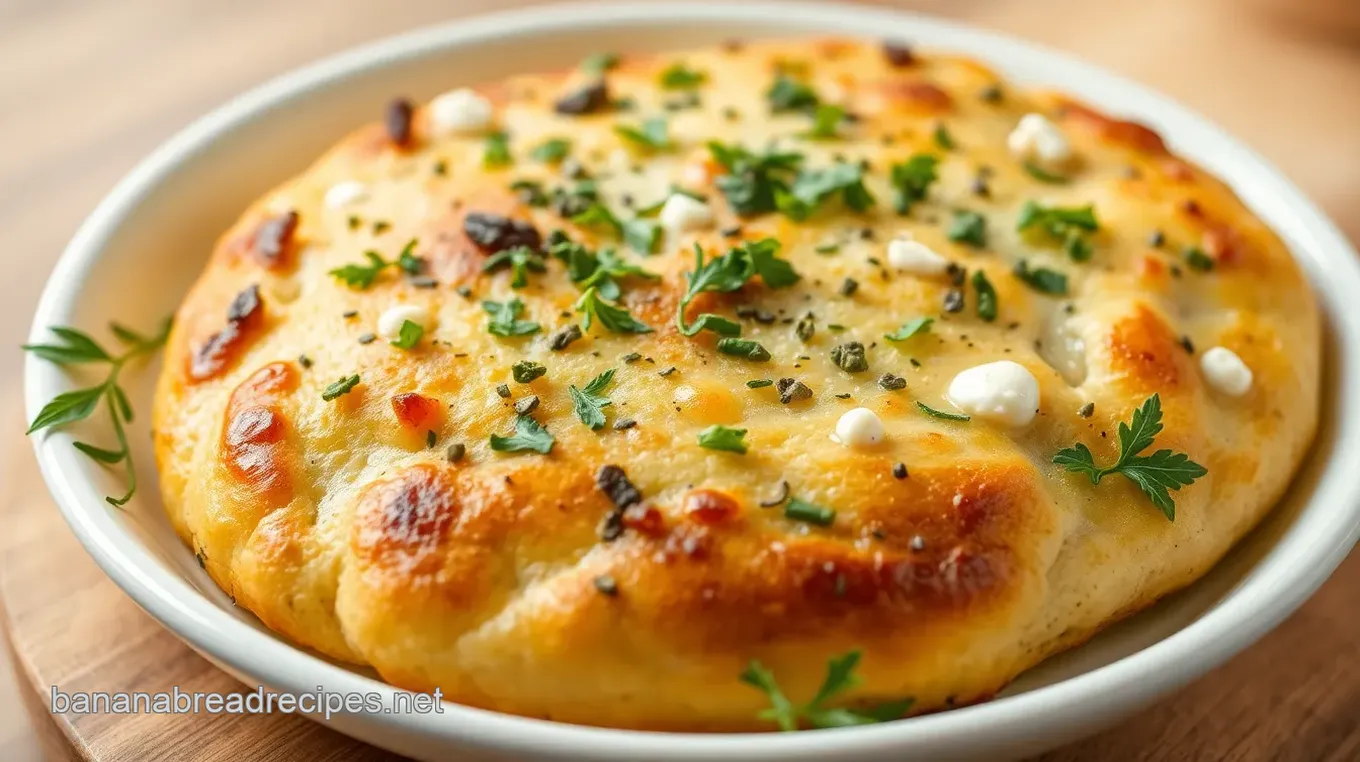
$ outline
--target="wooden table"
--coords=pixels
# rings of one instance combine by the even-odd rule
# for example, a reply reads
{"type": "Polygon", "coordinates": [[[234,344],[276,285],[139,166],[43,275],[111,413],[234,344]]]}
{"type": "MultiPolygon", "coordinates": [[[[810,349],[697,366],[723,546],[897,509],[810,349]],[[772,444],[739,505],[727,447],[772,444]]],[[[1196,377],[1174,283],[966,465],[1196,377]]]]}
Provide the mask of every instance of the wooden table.
{"type": "MultiPolygon", "coordinates": [[[[42,282],[78,222],[134,162],[194,117],[264,79],[319,56],[393,32],[492,8],[529,4],[522,0],[408,0],[399,3],[362,0],[0,0],[0,229],[4,236],[0,347],[20,344],[42,282]]],[[[1291,21],[1261,9],[1271,0],[925,0],[894,4],[979,23],[1064,49],[1159,88],[1224,125],[1262,152],[1322,204],[1354,240],[1360,235],[1360,44],[1355,25],[1291,21]]],[[[12,435],[0,438],[0,482],[21,499],[1,501],[0,588],[9,622],[23,624],[24,681],[0,671],[0,760],[58,758],[123,759],[235,758],[228,748],[254,759],[336,759],[381,759],[322,727],[289,716],[223,721],[185,733],[188,726],[90,718],[54,723],[31,692],[11,687],[35,677],[116,689],[175,682],[228,690],[234,684],[158,628],[98,572],[60,523],[35,478],[32,457],[12,435]],[[76,626],[104,635],[104,642],[79,641],[76,626]],[[36,731],[22,720],[24,702],[36,711],[36,731]]],[[[1360,760],[1360,721],[1360,561],[1354,555],[1306,607],[1263,642],[1189,688],[1113,731],[1044,757],[1044,762],[1087,760],[1360,760]]],[[[0,352],[0,383],[13,384],[21,356],[0,352]]],[[[10,389],[0,421],[7,433],[20,428],[10,389]]],[[[1349,0],[1306,0],[1339,8],[1349,0]]]]}

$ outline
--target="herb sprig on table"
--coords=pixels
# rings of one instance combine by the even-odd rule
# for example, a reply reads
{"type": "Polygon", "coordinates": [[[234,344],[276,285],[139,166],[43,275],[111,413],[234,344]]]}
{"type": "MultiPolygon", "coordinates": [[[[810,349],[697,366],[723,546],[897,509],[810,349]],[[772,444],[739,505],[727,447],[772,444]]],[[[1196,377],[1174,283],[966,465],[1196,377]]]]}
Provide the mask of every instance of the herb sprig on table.
{"type": "Polygon", "coordinates": [[[900,719],[910,708],[915,701],[911,697],[861,710],[825,706],[830,699],[859,685],[861,680],[854,672],[861,656],[861,651],[854,650],[829,660],[826,677],[814,697],[805,704],[797,705],[782,692],[772,672],[757,660],[752,660],[740,677],[742,681],[764,692],[770,701],[771,707],[760,712],[758,718],[775,722],[783,732],[797,731],[804,723],[818,729],[856,726],[890,721],[900,719]]]}
{"type": "Polygon", "coordinates": [[[58,394],[42,408],[28,429],[26,435],[89,418],[103,400],[107,404],[119,449],[106,449],[81,441],[74,442],[75,448],[97,462],[108,465],[124,464],[127,477],[128,491],[120,497],[106,496],[106,501],[117,507],[125,505],[135,493],[137,485],[135,468],[124,425],[133,421],[133,411],[126,392],[118,382],[119,374],[128,362],[152,354],[166,343],[172,322],[167,318],[153,335],[146,336],[115,323],[110,323],[109,328],[123,347],[122,354],[111,354],[87,334],[71,327],[60,326],[50,329],[57,338],[57,342],[24,345],[23,349],[43,359],[63,366],[82,364],[104,364],[109,373],[101,384],[58,394]]]}

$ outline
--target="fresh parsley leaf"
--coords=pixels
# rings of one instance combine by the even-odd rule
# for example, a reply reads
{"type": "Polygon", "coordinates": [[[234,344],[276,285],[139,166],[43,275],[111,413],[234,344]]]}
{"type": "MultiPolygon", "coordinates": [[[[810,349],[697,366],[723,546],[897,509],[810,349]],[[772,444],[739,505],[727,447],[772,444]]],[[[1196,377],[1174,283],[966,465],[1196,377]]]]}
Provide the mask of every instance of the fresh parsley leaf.
{"type": "Polygon", "coordinates": [[[890,179],[894,192],[894,210],[901,215],[907,214],[915,203],[923,201],[926,197],[930,186],[937,180],[938,158],[928,154],[915,154],[905,162],[893,164],[890,170],[890,179]]]}
{"type": "Polygon", "coordinates": [[[513,161],[509,147],[509,135],[503,131],[497,131],[488,134],[485,140],[483,156],[483,165],[487,168],[501,168],[511,165],[513,161]]]}
{"type": "Polygon", "coordinates": [[[986,244],[986,219],[980,214],[967,210],[955,210],[953,214],[953,221],[947,233],[949,240],[967,244],[976,248],[984,248],[986,244]]]}
{"type": "Polygon", "coordinates": [[[590,287],[584,291],[573,306],[574,310],[583,314],[582,327],[588,330],[596,318],[609,331],[617,333],[650,333],[653,329],[633,317],[626,308],[611,304],[600,297],[596,287],[590,287]]]}
{"type": "Polygon", "coordinates": [[[555,443],[555,438],[533,418],[525,415],[516,415],[514,434],[507,436],[492,434],[489,439],[491,450],[499,452],[519,452],[530,451],[546,454],[550,453],[555,443]]]}
{"type": "Polygon", "coordinates": [[[771,359],[770,353],[757,341],[727,337],[719,339],[716,346],[717,352],[743,358],[755,362],[765,362],[771,359]]]}
{"type": "Polygon", "coordinates": [[[712,157],[728,172],[716,179],[715,184],[735,213],[744,217],[777,211],[777,197],[789,193],[789,178],[800,166],[804,158],[801,154],[772,152],[756,155],[739,146],[729,146],[711,141],[708,145],[712,157]]]}
{"type": "Polygon", "coordinates": [[[528,282],[528,274],[530,270],[541,273],[546,271],[545,261],[541,254],[536,251],[525,246],[519,246],[499,251],[486,260],[482,268],[482,272],[491,272],[508,267],[512,270],[511,288],[517,289],[525,287],[528,282]]]}
{"type": "Polygon", "coordinates": [[[977,269],[972,276],[972,284],[977,295],[976,311],[979,317],[986,322],[991,322],[996,319],[998,312],[997,294],[994,287],[987,278],[983,270],[977,269]]]}
{"type": "Polygon", "coordinates": [[[414,249],[417,243],[417,239],[411,239],[404,247],[395,261],[388,261],[375,251],[370,250],[363,253],[368,262],[361,264],[350,264],[334,269],[328,272],[350,287],[359,290],[364,290],[371,286],[380,274],[389,267],[396,267],[409,274],[420,274],[424,264],[421,258],[414,255],[414,249]]]}
{"type": "Polygon", "coordinates": [[[615,369],[608,369],[594,378],[581,389],[571,384],[569,391],[577,417],[590,429],[597,430],[603,427],[606,420],[602,408],[612,405],[612,401],[603,396],[604,391],[613,380],[615,369]]]}
{"type": "Polygon", "coordinates": [[[693,336],[705,328],[726,336],[740,335],[740,325],[710,313],[701,314],[693,324],[686,325],[685,316],[687,307],[696,296],[705,291],[732,292],[741,288],[753,275],[759,275],[768,288],[785,288],[799,281],[800,277],[788,261],[777,257],[780,245],[777,239],[767,238],[735,246],[723,255],[704,263],[702,249],[695,243],[695,270],[686,274],[687,288],[677,310],[676,325],[683,335],[693,336]]]}
{"type": "Polygon", "coordinates": [[[533,160],[545,163],[556,163],[565,159],[570,152],[572,145],[569,140],[561,138],[550,138],[537,146],[530,152],[530,156],[533,160]]]}
{"type": "Polygon", "coordinates": [[[956,144],[951,134],[944,123],[939,123],[936,127],[933,133],[933,139],[937,146],[943,150],[948,151],[952,150],[956,148],[956,144]]]}
{"type": "Polygon", "coordinates": [[[659,79],[660,86],[665,89],[693,89],[707,82],[707,72],[691,69],[683,62],[676,62],[662,72],[659,79]]]}
{"type": "Polygon", "coordinates": [[[782,73],[777,76],[766,93],[766,97],[773,112],[810,111],[816,108],[820,103],[820,99],[816,92],[808,85],[793,78],[786,74],[782,73]]]}
{"type": "Polygon", "coordinates": [[[1026,260],[1019,260],[1016,265],[1014,271],[1015,276],[1035,290],[1052,295],[1065,295],[1068,290],[1068,280],[1065,274],[1046,268],[1030,268],[1026,260]]]}
{"type": "Polygon", "coordinates": [[[971,420],[970,416],[962,414],[957,414],[949,413],[935,409],[917,400],[917,407],[923,412],[933,417],[945,420],[966,422],[971,420]]]}
{"type": "Polygon", "coordinates": [[[617,235],[622,235],[622,223],[606,205],[596,200],[592,200],[586,208],[570,217],[572,223],[582,227],[593,228],[605,227],[611,230],[617,235]]]}
{"type": "Polygon", "coordinates": [[[1049,173],[1041,167],[1031,162],[1026,162],[1022,165],[1025,172],[1035,179],[1043,183],[1059,185],[1068,183],[1069,179],[1066,177],[1049,173]]]}
{"type": "Polygon", "coordinates": [[[1199,248],[1195,247],[1188,247],[1183,254],[1184,258],[1188,266],[1197,271],[1202,272],[1207,272],[1213,270],[1215,261],[1199,248]]]}
{"type": "Polygon", "coordinates": [[[903,324],[902,326],[892,333],[884,334],[884,338],[891,341],[904,341],[919,333],[922,333],[928,330],[935,320],[930,317],[918,317],[903,324]]]}
{"type": "Polygon", "coordinates": [[[802,172],[793,183],[788,192],[776,192],[776,207],[792,220],[801,221],[810,216],[824,200],[839,193],[844,204],[853,211],[862,212],[873,206],[875,199],[863,183],[863,168],[860,164],[838,163],[827,169],[802,172]]]}
{"type": "Polygon", "coordinates": [[[770,700],[771,708],[759,713],[758,718],[775,722],[782,731],[791,732],[799,730],[799,710],[781,691],[772,673],[757,660],[752,660],[740,676],[742,681],[764,692],[770,700]]]}
{"type": "Polygon", "coordinates": [[[691,336],[705,330],[727,337],[735,337],[741,334],[741,326],[732,320],[710,313],[702,313],[686,328],[682,329],[682,333],[691,336]]]}
{"type": "Polygon", "coordinates": [[[1159,394],[1154,394],[1135,410],[1129,425],[1121,421],[1118,427],[1119,455],[1115,462],[1105,467],[1096,466],[1091,450],[1081,443],[1061,450],[1052,458],[1054,463],[1065,467],[1068,471],[1088,475],[1093,485],[1098,485],[1104,476],[1118,472],[1135,483],[1168,520],[1175,520],[1175,503],[1169,492],[1189,485],[1208,473],[1205,468],[1191,460],[1188,455],[1164,448],[1144,457],[1138,454],[1152,445],[1156,437],[1163,429],[1159,394]]]}
{"type": "Polygon", "coordinates": [[[585,73],[596,76],[601,76],[607,71],[618,66],[619,58],[617,54],[606,52],[591,55],[582,61],[580,68],[585,73]]]}
{"type": "Polygon", "coordinates": [[[107,466],[124,462],[127,490],[121,497],[106,496],[106,501],[117,508],[125,505],[135,493],[137,486],[136,473],[124,425],[133,421],[133,412],[127,395],[118,382],[118,375],[128,363],[156,351],[166,343],[171,327],[171,320],[167,317],[153,336],[146,336],[116,323],[110,323],[110,330],[126,349],[122,354],[114,355],[105,350],[88,334],[72,327],[58,326],[49,329],[58,338],[56,342],[25,345],[23,349],[43,359],[62,365],[102,362],[108,364],[108,376],[97,386],[61,393],[45,404],[28,428],[26,434],[83,420],[91,416],[101,400],[106,401],[119,450],[109,449],[78,441],[72,445],[88,457],[107,466]]]}
{"type": "Polygon", "coordinates": [[[839,135],[839,126],[846,120],[847,112],[842,107],[829,104],[819,104],[813,112],[813,126],[802,136],[810,139],[817,140],[836,139],[839,135]]]}
{"type": "Polygon", "coordinates": [[[702,448],[745,454],[747,453],[747,446],[744,442],[744,437],[748,430],[714,424],[701,431],[698,436],[698,443],[702,448]]]}
{"type": "Polygon", "coordinates": [[[636,218],[622,223],[622,237],[625,244],[635,251],[645,254],[654,254],[661,241],[662,231],[661,227],[657,224],[645,219],[636,218]]]}
{"type": "Polygon", "coordinates": [[[512,376],[517,383],[527,384],[540,377],[544,376],[547,372],[547,368],[540,363],[528,360],[522,360],[512,364],[512,376]]]}
{"type": "Polygon", "coordinates": [[[1083,233],[1097,231],[1098,223],[1091,205],[1069,208],[1043,206],[1033,201],[1026,201],[1017,220],[1017,231],[1040,230],[1051,238],[1062,242],[1063,249],[1073,261],[1088,261],[1093,253],[1091,247],[1082,237],[1083,233]]]}
{"type": "Polygon", "coordinates": [[[328,385],[323,391],[321,395],[321,399],[328,402],[336,399],[352,391],[360,383],[360,376],[356,374],[342,378],[328,385]]]}
{"type": "Polygon", "coordinates": [[[418,344],[424,333],[424,329],[422,325],[410,320],[404,320],[399,330],[399,335],[397,339],[390,342],[393,346],[408,350],[413,348],[418,344]]]}
{"type": "Polygon", "coordinates": [[[482,301],[482,308],[491,318],[487,325],[488,332],[494,335],[502,337],[514,337],[530,335],[536,333],[541,330],[541,326],[538,322],[526,321],[516,319],[525,307],[519,298],[515,298],[503,303],[499,303],[492,301],[482,301]]]}
{"type": "Polygon", "coordinates": [[[566,262],[568,276],[581,289],[596,287],[600,295],[607,299],[616,300],[622,295],[618,281],[630,276],[653,280],[660,276],[623,260],[611,249],[602,249],[598,253],[592,252],[580,244],[572,242],[556,244],[552,249],[553,255],[566,262]]]}
{"type": "Polygon", "coordinates": [[[777,255],[782,245],[776,238],[765,238],[760,240],[747,242],[735,247],[732,251],[745,256],[750,261],[753,274],[760,276],[766,287],[778,289],[792,286],[801,279],[788,260],[780,259],[777,255]]]}
{"type": "Polygon", "coordinates": [[[652,151],[664,150],[672,146],[668,133],[668,121],[663,117],[654,117],[646,120],[638,127],[626,125],[615,125],[614,130],[617,134],[645,150],[652,151]]]}

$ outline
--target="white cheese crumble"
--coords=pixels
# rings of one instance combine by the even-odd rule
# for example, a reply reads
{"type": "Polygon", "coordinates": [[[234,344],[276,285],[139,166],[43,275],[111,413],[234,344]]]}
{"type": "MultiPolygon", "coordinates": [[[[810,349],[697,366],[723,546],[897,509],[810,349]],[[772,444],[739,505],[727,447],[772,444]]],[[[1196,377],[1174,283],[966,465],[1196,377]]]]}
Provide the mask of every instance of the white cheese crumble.
{"type": "Polygon", "coordinates": [[[1205,351],[1200,358],[1201,370],[1209,386],[1222,393],[1235,397],[1242,396],[1250,390],[1253,382],[1253,373],[1238,355],[1231,350],[1220,346],[1216,346],[1205,351]]]}
{"type": "Polygon", "coordinates": [[[366,186],[362,183],[350,180],[337,183],[331,186],[324,195],[324,203],[328,208],[338,209],[366,198],[368,194],[366,186]]]}
{"type": "Polygon", "coordinates": [[[1071,158],[1071,147],[1064,133],[1048,119],[1036,112],[1024,115],[1007,139],[1008,147],[1013,156],[1021,160],[1030,160],[1049,167],[1061,164],[1071,158]]]}
{"type": "Polygon", "coordinates": [[[659,214],[659,220],[663,227],[673,234],[704,228],[713,223],[713,215],[709,206],[705,203],[680,193],[672,193],[665,202],[659,214]]]}
{"type": "Polygon", "coordinates": [[[377,323],[377,334],[390,341],[397,340],[400,336],[401,327],[408,320],[424,327],[428,319],[428,312],[423,306],[409,304],[400,304],[387,308],[379,317],[377,323]]]}
{"type": "Polygon", "coordinates": [[[1037,380],[1026,367],[1011,361],[995,361],[964,370],[954,377],[948,388],[947,397],[956,407],[973,416],[1012,426],[1028,425],[1036,415],[1040,400],[1040,392],[1037,380]]]}
{"type": "Polygon", "coordinates": [[[889,242],[887,249],[887,258],[889,265],[897,271],[919,276],[934,276],[941,275],[948,271],[950,261],[923,244],[908,237],[899,237],[889,242]]]}
{"type": "Polygon", "coordinates": [[[848,447],[865,447],[874,445],[882,441],[885,434],[883,425],[879,417],[872,411],[866,408],[860,407],[848,411],[839,418],[832,439],[848,447]]]}
{"type": "Polygon", "coordinates": [[[494,108],[489,100],[469,88],[461,88],[443,94],[433,99],[429,105],[431,131],[437,136],[441,137],[459,133],[474,133],[483,131],[492,124],[494,108]]]}

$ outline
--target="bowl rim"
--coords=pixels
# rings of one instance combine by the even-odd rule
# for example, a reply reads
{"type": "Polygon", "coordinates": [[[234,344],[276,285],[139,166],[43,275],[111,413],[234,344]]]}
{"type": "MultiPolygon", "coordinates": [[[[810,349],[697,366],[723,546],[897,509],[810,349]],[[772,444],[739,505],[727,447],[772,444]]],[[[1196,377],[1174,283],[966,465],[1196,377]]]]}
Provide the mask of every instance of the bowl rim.
{"type": "MultiPolygon", "coordinates": [[[[745,733],[714,735],[623,730],[558,723],[447,703],[439,715],[383,714],[377,722],[424,738],[516,753],[618,759],[695,759],[718,754],[727,759],[813,759],[829,754],[911,753],[956,747],[984,727],[991,738],[1035,739],[1129,712],[1221,664],[1282,621],[1322,584],[1360,537],[1360,482],[1348,483],[1343,462],[1335,457],[1321,472],[1314,495],[1296,522],[1238,586],[1195,621],[1149,647],[1104,666],[1015,696],[895,723],[801,734],[745,733]]],[[[124,177],[86,219],[63,252],[42,293],[30,333],[32,340],[44,338],[47,326],[67,323],[86,276],[108,242],[157,186],[223,136],[315,89],[344,81],[367,70],[498,37],[681,22],[754,22],[780,14],[810,25],[823,24],[830,33],[911,27],[916,34],[937,33],[979,50],[992,62],[1018,57],[1041,64],[1057,88],[1078,80],[1117,90],[1130,101],[1130,112],[1214,139],[1233,157],[1232,184],[1261,183],[1298,224],[1292,241],[1296,258],[1327,269],[1327,279],[1309,278],[1332,320],[1340,357],[1328,358],[1341,378],[1360,378],[1360,315],[1346,316],[1344,295],[1360,293],[1360,257],[1331,221],[1273,166],[1206,119],[1143,86],[1048,48],[966,24],[893,9],[796,2],[652,2],[644,3],[579,3],[530,7],[442,23],[361,45],[276,77],[203,116],[165,142],[124,177]]],[[[108,506],[81,498],[75,451],[59,435],[32,438],[40,469],[67,523],[99,566],[148,613],[218,664],[278,690],[305,693],[321,685],[332,691],[379,692],[389,704],[397,688],[331,663],[233,617],[180,578],[161,569],[153,554],[116,521],[108,506]]],[[[24,366],[26,412],[30,420],[48,399],[67,385],[63,375],[29,355],[24,366]]],[[[1341,395],[1335,412],[1337,452],[1360,445],[1360,409],[1341,395]]]]}

